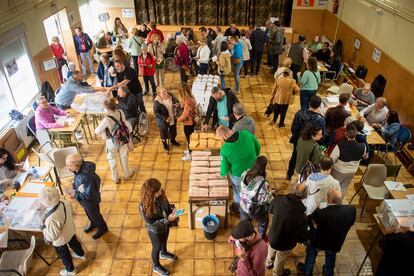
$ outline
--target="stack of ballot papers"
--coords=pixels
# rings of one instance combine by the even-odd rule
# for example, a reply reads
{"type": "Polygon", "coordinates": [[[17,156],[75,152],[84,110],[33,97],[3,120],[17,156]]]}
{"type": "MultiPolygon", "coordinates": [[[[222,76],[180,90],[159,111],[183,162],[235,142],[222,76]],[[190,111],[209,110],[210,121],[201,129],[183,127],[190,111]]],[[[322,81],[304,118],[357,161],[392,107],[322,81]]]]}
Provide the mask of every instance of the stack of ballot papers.
{"type": "Polygon", "coordinates": [[[220,149],[223,143],[221,139],[216,139],[215,134],[216,133],[208,133],[202,132],[198,133],[196,132],[191,135],[190,139],[190,143],[189,145],[190,149],[195,150],[216,149],[220,149]]]}
{"type": "Polygon", "coordinates": [[[390,200],[385,200],[380,210],[381,219],[384,224],[387,228],[397,229],[406,228],[413,230],[414,222],[414,202],[410,199],[394,199],[390,200]]]}
{"type": "Polygon", "coordinates": [[[229,186],[227,178],[220,176],[220,156],[212,156],[210,151],[192,151],[192,159],[190,171],[189,196],[192,197],[202,197],[221,198],[229,196],[229,186]]]}
{"type": "Polygon", "coordinates": [[[197,76],[193,83],[192,88],[192,93],[194,96],[197,103],[198,104],[200,104],[203,110],[203,114],[204,116],[207,111],[208,105],[211,95],[211,91],[213,87],[218,86],[219,80],[219,76],[211,75],[197,75],[197,76]]]}

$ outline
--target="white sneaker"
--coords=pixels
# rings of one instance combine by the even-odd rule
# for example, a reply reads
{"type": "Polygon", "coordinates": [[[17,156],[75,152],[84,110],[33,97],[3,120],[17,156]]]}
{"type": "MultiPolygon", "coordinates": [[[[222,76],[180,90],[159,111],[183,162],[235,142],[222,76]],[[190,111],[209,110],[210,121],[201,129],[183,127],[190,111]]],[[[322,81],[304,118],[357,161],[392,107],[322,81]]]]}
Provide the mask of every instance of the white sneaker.
{"type": "Polygon", "coordinates": [[[185,153],[185,154],[181,159],[184,161],[190,161],[191,159],[191,155],[189,153],[185,153]]]}
{"type": "Polygon", "coordinates": [[[76,271],[74,270],[70,272],[68,272],[65,268],[61,270],[60,270],[59,274],[62,276],[65,276],[76,275],[76,271]]]}
{"type": "Polygon", "coordinates": [[[80,256],[75,253],[75,252],[72,252],[71,255],[72,257],[77,259],[86,260],[86,255],[80,256]]]}

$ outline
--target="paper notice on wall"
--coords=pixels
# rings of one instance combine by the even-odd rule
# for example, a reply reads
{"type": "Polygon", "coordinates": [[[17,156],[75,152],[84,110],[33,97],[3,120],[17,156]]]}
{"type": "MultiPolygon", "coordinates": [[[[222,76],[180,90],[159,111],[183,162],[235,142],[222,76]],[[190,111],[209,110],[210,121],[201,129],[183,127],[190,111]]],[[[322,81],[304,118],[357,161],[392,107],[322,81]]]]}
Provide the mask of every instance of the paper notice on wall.
{"type": "Polygon", "coordinates": [[[328,1],[329,0],[319,0],[318,3],[318,7],[327,7],[328,1]]]}
{"type": "Polygon", "coordinates": [[[8,73],[8,76],[11,77],[16,73],[17,73],[19,69],[18,70],[18,66],[16,60],[16,59],[13,58],[13,59],[6,63],[5,62],[6,69],[8,73]]]}
{"type": "Polygon", "coordinates": [[[132,9],[122,9],[122,17],[127,18],[133,18],[134,16],[134,10],[132,9]]]}

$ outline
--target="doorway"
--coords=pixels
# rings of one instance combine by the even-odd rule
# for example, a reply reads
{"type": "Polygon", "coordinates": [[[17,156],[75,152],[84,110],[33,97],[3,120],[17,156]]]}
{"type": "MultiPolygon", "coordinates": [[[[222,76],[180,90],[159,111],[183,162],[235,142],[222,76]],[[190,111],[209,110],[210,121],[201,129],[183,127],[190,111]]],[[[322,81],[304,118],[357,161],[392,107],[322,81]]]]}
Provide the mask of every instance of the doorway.
{"type": "Polygon", "coordinates": [[[76,68],[80,69],[79,65],[79,61],[77,56],[73,39],[72,31],[70,27],[69,21],[66,10],[65,8],[50,16],[43,21],[45,31],[49,44],[51,43],[52,37],[57,36],[65,51],[67,55],[67,63],[71,62],[75,63],[76,68]]]}

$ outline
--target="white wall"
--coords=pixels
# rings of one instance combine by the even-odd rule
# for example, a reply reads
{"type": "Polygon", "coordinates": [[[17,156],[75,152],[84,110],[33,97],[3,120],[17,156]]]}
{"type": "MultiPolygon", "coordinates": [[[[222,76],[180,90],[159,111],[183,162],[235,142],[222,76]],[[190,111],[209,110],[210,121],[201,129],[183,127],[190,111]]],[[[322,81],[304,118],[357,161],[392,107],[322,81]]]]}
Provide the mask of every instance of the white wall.
{"type": "MultiPolygon", "coordinates": [[[[28,9],[26,13],[19,16],[18,15],[20,11],[12,12],[12,8],[9,6],[8,1],[0,1],[0,11],[4,11],[0,13],[0,34],[5,32],[22,23],[25,25],[27,42],[32,55],[36,55],[37,54],[49,45],[43,25],[43,20],[61,9],[66,8],[68,14],[73,13],[75,18],[79,18],[78,7],[76,1],[58,0],[52,1],[55,5],[53,8],[48,1],[39,1],[41,2],[48,3],[37,8],[28,9]],[[12,20],[5,21],[4,19],[11,15],[12,20]]],[[[24,1],[15,1],[21,3],[29,3],[35,1],[26,0],[24,1]]]]}
{"type": "MultiPolygon", "coordinates": [[[[380,49],[410,71],[414,72],[414,61],[411,48],[414,44],[414,24],[385,10],[382,16],[376,15],[376,7],[371,7],[369,3],[363,0],[340,0],[343,1],[342,21],[358,32],[370,41],[380,49]]],[[[400,9],[410,9],[414,11],[414,0],[393,0],[393,2],[398,4],[400,9]]],[[[341,11],[337,12],[339,16],[341,11]]]]}

